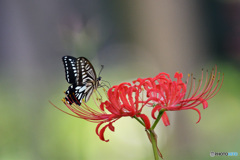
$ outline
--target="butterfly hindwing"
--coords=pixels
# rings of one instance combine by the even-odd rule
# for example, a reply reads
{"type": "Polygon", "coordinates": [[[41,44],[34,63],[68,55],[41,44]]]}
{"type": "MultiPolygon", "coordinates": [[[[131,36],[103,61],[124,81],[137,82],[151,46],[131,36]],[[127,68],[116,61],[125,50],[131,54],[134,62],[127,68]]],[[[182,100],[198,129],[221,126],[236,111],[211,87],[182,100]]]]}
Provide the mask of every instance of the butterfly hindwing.
{"type": "Polygon", "coordinates": [[[77,57],[77,68],[78,74],[77,83],[79,86],[82,82],[82,84],[86,84],[88,82],[93,81],[93,84],[96,80],[96,74],[94,68],[90,62],[90,61],[83,57],[79,57],[78,59],[77,57]]]}
{"type": "Polygon", "coordinates": [[[92,65],[87,59],[83,57],[79,57],[77,60],[77,68],[79,68],[79,79],[77,79],[78,83],[78,84],[82,84],[81,83],[86,85],[86,89],[85,91],[86,95],[85,96],[85,101],[87,102],[92,94],[94,89],[97,89],[97,86],[98,82],[96,78],[96,73],[93,66],[92,65]]]}
{"type": "Polygon", "coordinates": [[[86,88],[85,93],[86,94],[85,97],[85,101],[87,102],[92,94],[94,90],[94,89],[98,89],[93,86],[95,85],[91,82],[90,82],[86,84],[86,88]]]}
{"type": "Polygon", "coordinates": [[[78,104],[76,105],[81,105],[82,100],[85,96],[86,85],[82,86],[70,85],[68,89],[65,93],[66,93],[67,97],[65,98],[67,102],[71,105],[73,103],[78,104]]]}

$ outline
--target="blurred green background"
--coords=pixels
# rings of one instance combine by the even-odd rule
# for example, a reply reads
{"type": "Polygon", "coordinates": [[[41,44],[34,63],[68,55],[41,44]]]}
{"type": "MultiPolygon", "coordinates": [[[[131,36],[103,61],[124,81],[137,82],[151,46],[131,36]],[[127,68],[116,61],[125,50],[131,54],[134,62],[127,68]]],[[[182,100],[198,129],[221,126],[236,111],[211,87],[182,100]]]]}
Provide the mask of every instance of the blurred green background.
{"type": "MultiPolygon", "coordinates": [[[[101,65],[106,66],[101,74],[103,79],[109,81],[112,85],[142,77],[149,77],[154,76],[160,72],[167,72],[173,76],[176,71],[183,72],[187,79],[187,73],[194,73],[196,78],[200,77],[202,68],[211,69],[216,63],[219,70],[225,74],[224,82],[220,91],[213,99],[209,100],[209,107],[204,110],[199,105],[202,115],[202,120],[197,125],[198,113],[191,111],[169,112],[171,126],[165,127],[161,122],[156,131],[159,137],[159,147],[166,159],[176,159],[180,160],[191,159],[226,159],[226,157],[210,157],[210,152],[240,152],[240,124],[240,98],[239,93],[240,65],[240,35],[239,28],[240,2],[232,0],[193,1],[189,0],[181,1],[143,1],[133,0],[129,1],[65,0],[40,1],[34,0],[13,1],[1,0],[0,5],[0,88],[0,114],[0,160],[92,160],[96,159],[101,160],[109,159],[118,160],[146,160],[153,159],[152,149],[143,127],[132,118],[123,118],[115,123],[115,132],[106,131],[105,136],[110,139],[108,143],[101,141],[95,133],[96,124],[72,117],[62,113],[52,106],[48,101],[51,101],[60,108],[65,108],[61,101],[68,86],[65,80],[64,69],[61,59],[63,55],[84,56],[91,61],[98,73],[101,65]]],[[[238,159],[239,157],[227,157],[227,159],[238,159]]]]}

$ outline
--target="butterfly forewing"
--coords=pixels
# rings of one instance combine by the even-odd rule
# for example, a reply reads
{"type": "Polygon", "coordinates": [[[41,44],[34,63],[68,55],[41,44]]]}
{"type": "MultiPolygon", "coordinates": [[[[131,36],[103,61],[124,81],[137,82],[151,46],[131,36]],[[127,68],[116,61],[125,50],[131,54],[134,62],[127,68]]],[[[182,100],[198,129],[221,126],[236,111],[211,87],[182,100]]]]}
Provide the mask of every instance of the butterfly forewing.
{"type": "Polygon", "coordinates": [[[65,71],[65,76],[68,83],[72,84],[76,83],[76,79],[78,75],[77,74],[77,68],[76,63],[77,59],[75,57],[69,56],[64,56],[62,59],[64,65],[65,71]]]}

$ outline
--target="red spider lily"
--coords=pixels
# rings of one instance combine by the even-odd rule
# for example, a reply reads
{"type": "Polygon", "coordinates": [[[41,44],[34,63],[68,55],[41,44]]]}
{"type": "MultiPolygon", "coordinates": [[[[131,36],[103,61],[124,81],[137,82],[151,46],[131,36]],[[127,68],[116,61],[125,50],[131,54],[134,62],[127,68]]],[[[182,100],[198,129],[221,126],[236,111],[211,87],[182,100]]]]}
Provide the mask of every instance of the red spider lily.
{"type": "Polygon", "coordinates": [[[106,141],[104,138],[103,134],[107,126],[109,129],[113,131],[114,129],[113,125],[111,124],[120,118],[126,116],[134,117],[134,116],[142,118],[145,124],[146,129],[150,129],[150,121],[146,115],[141,113],[143,106],[140,107],[139,104],[141,103],[139,97],[139,93],[142,91],[137,88],[138,87],[133,86],[129,83],[121,83],[121,84],[114,86],[108,90],[107,94],[108,96],[108,100],[100,104],[100,109],[104,111],[105,109],[109,111],[112,115],[108,120],[112,121],[111,122],[103,127],[98,133],[99,128],[104,122],[99,123],[96,129],[96,131],[99,136],[101,140],[106,141]]]}
{"type": "Polygon", "coordinates": [[[129,83],[122,83],[120,84],[112,87],[107,91],[108,100],[99,104],[95,101],[95,98],[93,94],[92,99],[94,100],[97,107],[99,106],[98,111],[87,105],[86,103],[82,102],[81,106],[79,106],[74,103],[71,106],[68,102],[64,101],[64,104],[75,114],[73,114],[66,112],[59,108],[54,105],[57,108],[65,113],[78,118],[84,119],[88,121],[98,123],[98,124],[96,128],[96,133],[100,138],[101,140],[106,141],[106,142],[110,140],[105,140],[104,135],[106,128],[109,128],[113,132],[115,128],[112,124],[116,121],[122,117],[128,117],[126,116],[135,117],[133,116],[140,117],[143,121],[146,128],[147,129],[151,128],[150,127],[150,121],[146,115],[145,114],[141,114],[141,112],[143,105],[140,108],[139,104],[142,103],[139,98],[139,93],[142,91],[138,89],[138,87],[133,86],[129,83]],[[100,128],[102,124],[106,125],[100,129],[100,128]],[[107,110],[107,112],[104,111],[107,110]]]}
{"type": "MultiPolygon", "coordinates": [[[[207,99],[208,100],[215,96],[220,89],[223,81],[224,75],[222,77],[222,81],[220,73],[217,73],[217,66],[212,71],[208,77],[208,71],[206,74],[206,78],[204,81],[204,74],[202,70],[202,76],[197,86],[195,84],[195,79],[191,74],[191,81],[190,86],[188,86],[189,82],[190,75],[189,74],[186,83],[181,82],[183,77],[182,73],[175,73],[174,78],[176,78],[176,81],[172,81],[169,75],[165,73],[159,73],[156,77],[152,78],[141,79],[137,79],[134,83],[139,83],[138,86],[143,88],[147,91],[147,95],[148,99],[145,103],[149,105],[154,107],[152,110],[152,117],[156,120],[155,113],[163,109],[167,111],[174,111],[192,109],[198,112],[199,116],[197,123],[201,120],[201,114],[198,108],[195,108],[200,104],[202,104],[204,109],[208,107],[207,99]],[[217,79],[217,83],[214,83],[216,80],[217,79]]],[[[168,117],[165,111],[162,116],[163,123],[166,125],[170,125],[168,117]]]]}

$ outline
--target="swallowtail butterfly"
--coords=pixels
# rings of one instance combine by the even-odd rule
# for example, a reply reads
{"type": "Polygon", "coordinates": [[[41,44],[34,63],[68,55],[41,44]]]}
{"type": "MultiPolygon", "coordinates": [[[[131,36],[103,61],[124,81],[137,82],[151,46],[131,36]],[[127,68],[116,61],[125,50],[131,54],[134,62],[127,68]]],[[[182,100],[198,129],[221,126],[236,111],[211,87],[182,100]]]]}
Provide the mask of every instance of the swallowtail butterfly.
{"type": "Polygon", "coordinates": [[[70,105],[73,103],[78,104],[76,105],[81,105],[82,99],[85,98],[85,102],[87,102],[95,89],[97,89],[100,84],[101,77],[97,78],[96,73],[93,66],[92,65],[89,60],[84,57],[74,58],[76,57],[68,56],[63,56],[62,58],[65,70],[66,79],[69,84],[72,84],[67,88],[69,89],[65,92],[67,96],[65,99],[70,105]]]}

